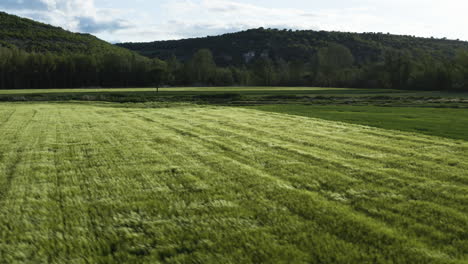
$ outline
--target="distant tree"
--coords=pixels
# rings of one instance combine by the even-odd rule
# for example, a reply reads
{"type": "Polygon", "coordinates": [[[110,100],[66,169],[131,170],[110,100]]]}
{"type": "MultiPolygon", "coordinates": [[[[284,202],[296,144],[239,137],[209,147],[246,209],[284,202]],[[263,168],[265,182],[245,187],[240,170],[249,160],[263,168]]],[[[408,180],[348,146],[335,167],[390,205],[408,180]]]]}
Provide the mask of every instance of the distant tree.
{"type": "Polygon", "coordinates": [[[406,88],[410,77],[411,69],[411,59],[408,51],[390,51],[385,54],[385,70],[386,70],[390,86],[390,88],[397,89],[402,89],[406,88]]]}
{"type": "Polygon", "coordinates": [[[167,80],[168,84],[173,85],[175,85],[181,82],[183,74],[180,72],[183,71],[183,66],[181,62],[173,55],[166,61],[167,65],[167,80]]]}
{"type": "Polygon", "coordinates": [[[233,77],[234,84],[239,85],[245,85],[243,86],[251,85],[253,84],[251,79],[251,71],[250,71],[244,66],[242,67],[231,67],[231,69],[233,77]]]}
{"type": "Polygon", "coordinates": [[[159,88],[165,81],[166,83],[168,74],[167,67],[167,63],[158,59],[153,59],[151,65],[150,71],[149,71],[151,83],[157,90],[158,93],[159,89],[159,88]]]}
{"type": "Polygon", "coordinates": [[[234,80],[233,75],[231,69],[227,68],[217,68],[215,72],[214,78],[213,81],[213,85],[220,86],[230,86],[234,84],[234,80]]]}
{"type": "Polygon", "coordinates": [[[305,63],[299,60],[295,60],[289,63],[289,79],[290,77],[289,85],[297,86],[304,85],[304,78],[306,74],[306,68],[305,63]]]}
{"type": "Polygon", "coordinates": [[[456,57],[455,61],[454,70],[455,68],[454,88],[458,90],[461,90],[468,91],[468,51],[466,50],[459,50],[456,57]]]}
{"type": "Polygon", "coordinates": [[[288,62],[283,59],[279,59],[276,63],[276,76],[278,85],[284,86],[288,86],[292,82],[291,80],[290,73],[290,69],[289,71],[290,66],[288,62]]]}
{"type": "Polygon", "coordinates": [[[338,44],[332,44],[327,47],[322,48],[318,51],[318,55],[319,75],[324,85],[328,86],[332,85],[333,80],[336,79],[340,71],[346,68],[352,67],[354,62],[354,58],[350,50],[346,47],[342,45],[338,44]]]}
{"type": "Polygon", "coordinates": [[[190,82],[194,83],[205,84],[210,84],[215,74],[216,69],[216,65],[214,61],[213,56],[210,50],[206,49],[202,49],[197,51],[187,65],[187,73],[189,77],[190,82]]]}
{"type": "Polygon", "coordinates": [[[253,72],[256,79],[255,82],[256,85],[265,86],[273,86],[277,84],[277,75],[275,67],[271,59],[267,58],[258,58],[254,64],[253,68],[253,72]]]}

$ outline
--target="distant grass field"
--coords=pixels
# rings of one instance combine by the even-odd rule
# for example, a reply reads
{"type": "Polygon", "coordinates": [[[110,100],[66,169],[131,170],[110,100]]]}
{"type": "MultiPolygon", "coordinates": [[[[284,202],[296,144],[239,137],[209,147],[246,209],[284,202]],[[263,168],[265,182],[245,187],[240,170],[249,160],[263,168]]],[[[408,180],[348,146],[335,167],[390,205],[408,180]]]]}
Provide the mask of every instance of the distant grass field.
{"type": "MultiPolygon", "coordinates": [[[[159,96],[190,95],[196,95],[236,93],[240,95],[308,95],[312,96],[317,95],[364,96],[380,95],[391,96],[418,96],[435,97],[439,96],[448,97],[459,97],[468,98],[468,93],[454,93],[435,91],[414,91],[386,89],[368,89],[346,88],[300,87],[174,87],[170,88],[159,88],[159,96]]],[[[0,95],[21,95],[76,94],[106,94],[135,95],[155,95],[156,88],[87,88],[85,89],[38,89],[0,90],[0,95]]]]}
{"type": "Polygon", "coordinates": [[[262,105],[249,107],[249,108],[273,112],[304,116],[351,123],[412,132],[417,132],[430,135],[459,139],[468,140],[468,108],[458,109],[449,108],[395,107],[359,106],[327,105],[320,106],[314,105],[306,105],[284,104],[282,105],[262,105]]]}
{"type": "MultiPolygon", "coordinates": [[[[289,93],[297,91],[297,92],[318,94],[325,93],[331,93],[329,94],[338,93],[342,94],[345,93],[355,94],[366,93],[398,93],[407,92],[407,91],[383,89],[362,89],[340,88],[330,88],[308,87],[176,87],[172,88],[159,88],[159,92],[163,94],[172,93],[187,92],[191,93],[206,92],[237,92],[241,93],[248,92],[282,92],[289,93]]],[[[136,93],[145,92],[155,92],[156,88],[85,88],[83,89],[35,89],[13,90],[0,90],[0,94],[4,95],[13,94],[37,94],[60,93],[127,93],[132,92],[136,93]]]]}
{"type": "Polygon", "coordinates": [[[233,107],[184,105],[155,109],[134,108],[111,103],[0,103],[0,256],[3,263],[442,263],[468,263],[468,142],[298,116],[233,107]]]}

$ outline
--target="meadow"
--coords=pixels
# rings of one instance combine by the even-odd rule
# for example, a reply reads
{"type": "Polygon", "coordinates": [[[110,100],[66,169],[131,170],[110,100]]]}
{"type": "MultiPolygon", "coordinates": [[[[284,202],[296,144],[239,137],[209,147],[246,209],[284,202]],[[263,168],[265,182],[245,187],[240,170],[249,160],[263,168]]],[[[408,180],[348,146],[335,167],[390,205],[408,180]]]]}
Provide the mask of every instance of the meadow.
{"type": "Polygon", "coordinates": [[[2,263],[445,263],[467,263],[468,256],[468,142],[460,139],[402,131],[321,119],[329,109],[321,116],[287,110],[256,109],[211,104],[175,103],[80,102],[5,102],[0,104],[0,254],[2,263]]]}
{"type": "Polygon", "coordinates": [[[284,104],[280,105],[274,104],[261,105],[249,106],[248,108],[272,112],[303,116],[350,123],[389,129],[420,133],[428,135],[458,139],[468,140],[468,108],[443,108],[421,107],[393,107],[342,105],[284,104]]]}

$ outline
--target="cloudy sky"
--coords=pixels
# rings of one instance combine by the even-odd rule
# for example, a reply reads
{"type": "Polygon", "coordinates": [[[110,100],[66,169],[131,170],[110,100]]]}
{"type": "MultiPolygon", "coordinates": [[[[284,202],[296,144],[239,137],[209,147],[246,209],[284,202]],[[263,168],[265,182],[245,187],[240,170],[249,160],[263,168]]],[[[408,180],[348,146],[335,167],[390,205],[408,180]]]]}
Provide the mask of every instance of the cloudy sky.
{"type": "Polygon", "coordinates": [[[468,1],[464,0],[304,0],[157,0],[0,0],[0,10],[41,21],[73,31],[91,33],[109,42],[138,41],[147,41],[207,36],[259,27],[347,31],[356,32],[387,32],[410,35],[468,40],[468,17],[465,13],[468,9],[468,1]]]}

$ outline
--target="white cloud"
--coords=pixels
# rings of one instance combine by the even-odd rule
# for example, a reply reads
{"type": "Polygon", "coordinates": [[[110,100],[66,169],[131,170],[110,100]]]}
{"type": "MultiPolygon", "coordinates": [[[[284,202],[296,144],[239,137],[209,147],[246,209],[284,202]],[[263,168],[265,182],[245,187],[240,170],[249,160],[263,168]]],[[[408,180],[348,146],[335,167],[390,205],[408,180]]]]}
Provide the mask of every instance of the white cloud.
{"type": "Polygon", "coordinates": [[[155,23],[149,19],[140,22],[143,26],[136,26],[127,30],[120,30],[117,32],[127,40],[138,41],[147,41],[154,40],[175,39],[213,35],[260,27],[306,29],[318,29],[313,22],[307,20],[314,19],[315,14],[297,9],[281,9],[267,8],[249,4],[243,4],[232,1],[220,0],[202,0],[201,2],[192,0],[175,0],[163,5],[164,17],[166,20],[159,23],[155,23]]]}
{"type": "Polygon", "coordinates": [[[19,0],[2,0],[0,7],[16,14],[28,17],[73,31],[93,33],[109,31],[110,32],[129,27],[129,23],[121,19],[115,19],[120,12],[115,9],[100,9],[95,6],[94,0],[31,0],[27,1],[19,0]]]}
{"type": "Polygon", "coordinates": [[[138,26],[127,30],[121,30],[117,31],[125,40],[138,41],[145,41],[186,38],[220,34],[261,27],[268,28],[307,29],[320,30],[318,29],[331,30],[353,31],[357,27],[364,28],[365,24],[383,22],[376,16],[368,15],[368,9],[359,8],[333,10],[322,10],[315,12],[293,8],[272,8],[226,0],[173,0],[163,6],[165,22],[155,23],[149,20],[145,21],[142,27],[138,26]]]}

